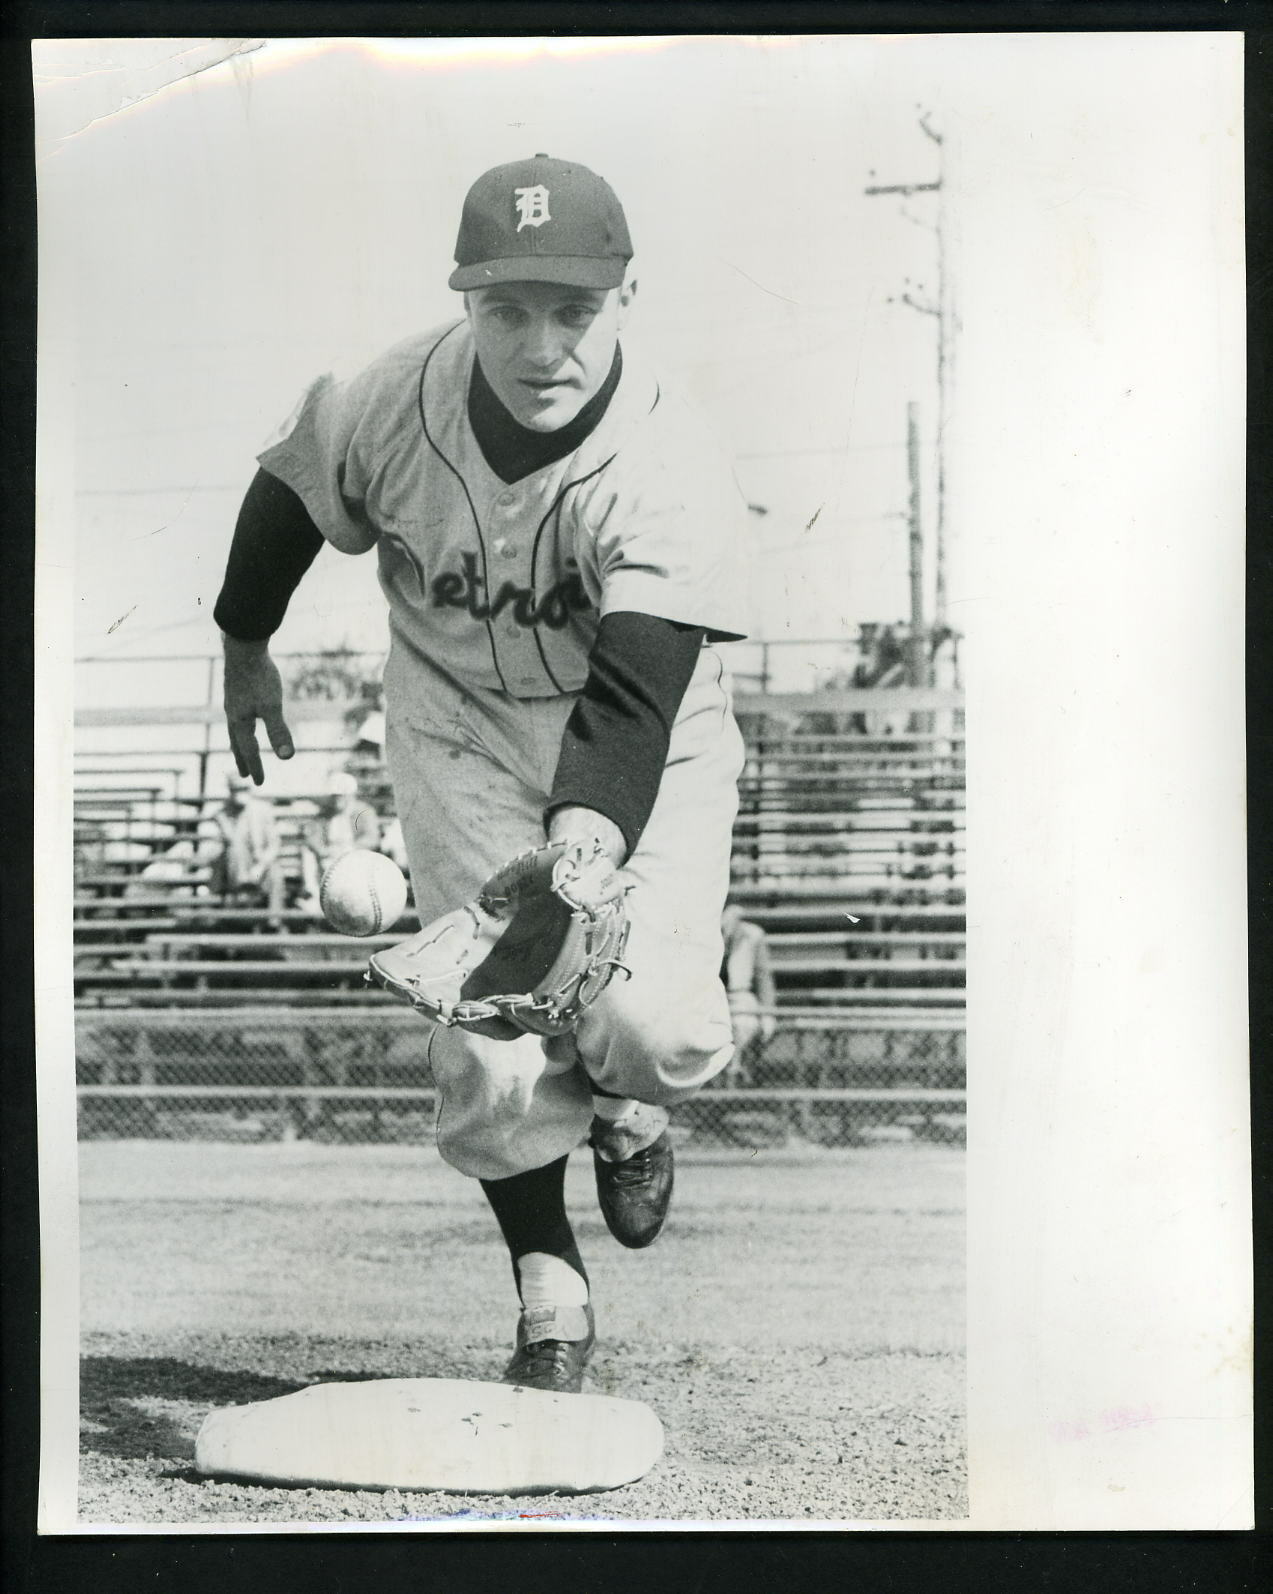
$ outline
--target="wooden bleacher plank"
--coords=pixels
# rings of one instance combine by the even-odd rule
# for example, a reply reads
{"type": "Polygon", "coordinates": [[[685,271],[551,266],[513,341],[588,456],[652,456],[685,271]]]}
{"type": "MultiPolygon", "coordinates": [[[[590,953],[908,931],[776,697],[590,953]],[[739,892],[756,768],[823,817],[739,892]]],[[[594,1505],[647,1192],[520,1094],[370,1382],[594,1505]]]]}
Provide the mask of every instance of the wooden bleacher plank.
{"type": "MultiPolygon", "coordinates": [[[[116,987],[76,995],[75,1004],[76,1012],[126,1013],[138,1008],[180,1010],[235,1008],[248,1003],[280,1008],[341,1007],[377,1006],[393,1002],[383,991],[356,987],[348,989],[307,990],[303,988],[268,988],[182,990],[148,987],[126,988],[116,987]]],[[[418,1023],[427,1022],[412,1014],[418,1023]]]]}
{"type": "MultiPolygon", "coordinates": [[[[780,978],[779,996],[824,1000],[827,993],[847,1001],[871,1000],[882,1003],[962,1000],[966,966],[954,960],[829,959],[825,958],[793,959],[775,967],[775,976],[780,978]],[[782,978],[805,974],[826,978],[836,975],[836,985],[812,990],[784,985],[782,978]],[[929,975],[935,984],[898,986],[884,981],[929,975]]],[[[337,984],[364,980],[366,960],[311,959],[267,960],[245,959],[120,959],[103,968],[86,970],[81,956],[74,978],[82,996],[89,989],[96,990],[162,986],[175,991],[185,980],[197,979],[202,987],[230,982],[241,991],[263,980],[280,990],[296,982],[322,981],[337,984]]]]}
{"type": "MultiPolygon", "coordinates": [[[[962,927],[965,913],[964,905],[865,904],[861,900],[845,898],[843,904],[834,896],[827,899],[808,902],[793,902],[789,900],[773,906],[760,900],[746,905],[746,916],[765,927],[799,923],[812,929],[814,920],[821,926],[833,919],[838,923],[849,918],[869,929],[866,920],[882,915],[910,919],[924,919],[957,920],[962,927]]],[[[923,934],[923,930],[898,930],[898,935],[923,934]]],[[[958,932],[962,940],[962,928],[958,932]]]]}
{"type": "MultiPolygon", "coordinates": [[[[957,1031],[963,1028],[963,1013],[947,1008],[906,1009],[890,1007],[874,1015],[859,1009],[840,1012],[793,1001],[773,1011],[781,1015],[784,1027],[824,1031],[829,1028],[854,1031],[873,1024],[890,1028],[915,1027],[937,1031],[957,1031]]],[[[312,999],[296,1005],[297,1020],[308,1026],[345,1026],[351,1007],[381,1006],[383,1023],[406,1031],[417,1027],[422,1035],[429,1032],[428,1023],[410,1009],[379,992],[367,993],[367,1000],[351,1001],[351,992],[335,998],[312,994],[312,999]]],[[[252,992],[247,1000],[230,991],[185,994],[206,999],[195,1005],[217,1010],[218,1015],[241,1023],[284,1024],[288,1017],[275,993],[252,992]]],[[[184,1016],[181,1008],[149,1006],[132,1014],[131,1009],[78,1003],[76,1016],[90,1023],[95,1016],[113,1021],[123,1016],[135,1016],[138,1028],[164,1028],[199,1022],[197,1012],[184,1016]]]]}
{"type": "Polygon", "coordinates": [[[85,787],[75,786],[73,790],[73,807],[76,812],[99,805],[114,807],[139,803],[153,804],[162,801],[167,802],[173,800],[166,794],[164,785],[157,783],[152,785],[120,787],[85,787]]]}
{"type": "Polygon", "coordinates": [[[883,880],[877,885],[865,885],[866,876],[855,879],[810,880],[802,883],[797,879],[734,880],[729,894],[740,899],[777,898],[781,901],[774,906],[809,903],[842,902],[846,911],[882,911],[910,906],[938,909],[964,909],[962,888],[944,886],[939,889],[942,896],[958,895],[959,902],[946,901],[920,904],[914,900],[917,893],[936,898],[939,890],[921,882],[911,886],[895,880],[883,880]]]}
{"type": "MultiPolygon", "coordinates": [[[[127,955],[142,947],[171,947],[199,946],[230,949],[250,949],[274,944],[272,939],[256,934],[235,935],[216,931],[190,934],[182,930],[183,921],[174,917],[169,919],[108,919],[80,921],[75,925],[76,956],[81,948],[94,956],[127,955]],[[123,937],[115,946],[90,939],[96,936],[123,937]]],[[[852,927],[846,930],[770,930],[768,937],[771,955],[785,966],[787,957],[802,948],[833,945],[848,949],[868,946],[953,949],[966,946],[965,931],[927,930],[882,931],[852,927]]],[[[316,935],[283,938],[283,945],[310,947],[314,942],[348,947],[350,938],[316,935]]],[[[359,944],[369,951],[392,944],[401,937],[398,931],[360,939],[359,944]]],[[[760,911],[752,916],[758,923],[772,920],[776,910],[760,911]]],[[[804,910],[790,909],[787,921],[804,910]]]]}
{"type": "Polygon", "coordinates": [[[780,768],[767,765],[745,766],[739,778],[740,791],[771,793],[786,790],[803,795],[814,795],[837,789],[843,798],[851,800],[859,793],[902,798],[929,791],[945,793],[964,790],[965,782],[962,772],[938,775],[916,771],[875,769],[871,770],[826,766],[808,769],[800,767],[780,768]]]}
{"type": "MultiPolygon", "coordinates": [[[[205,925],[209,935],[234,933],[227,926],[260,926],[256,932],[245,932],[252,943],[259,946],[270,939],[272,924],[282,921],[281,939],[307,939],[325,929],[324,922],[307,909],[287,909],[275,914],[266,908],[222,909],[209,899],[156,899],[93,897],[88,908],[77,907],[73,933],[90,932],[103,925],[116,925],[120,934],[146,929],[148,916],[163,908],[163,915],[151,926],[158,931],[168,930],[198,934],[205,925]],[[94,917],[90,908],[98,908],[114,917],[94,917]],[[128,918],[128,912],[138,909],[138,918],[128,918]]],[[[400,939],[419,928],[418,920],[407,910],[392,928],[393,938],[400,939]]]]}
{"type": "Polygon", "coordinates": [[[857,889],[860,893],[929,886],[931,890],[962,888],[966,876],[962,861],[950,855],[903,856],[884,864],[873,854],[862,858],[848,851],[832,854],[807,851],[799,853],[781,852],[776,849],[749,855],[735,855],[733,872],[735,879],[770,880],[798,891],[801,880],[844,880],[850,890],[857,889]]]}
{"type": "MultiPolygon", "coordinates": [[[[76,882],[80,887],[85,885],[110,887],[127,885],[132,877],[154,860],[153,849],[150,856],[105,861],[96,865],[92,870],[85,871],[76,882]]],[[[184,870],[179,878],[170,883],[169,889],[175,893],[179,889],[206,884],[211,877],[211,869],[204,867],[184,870]]],[[[140,840],[129,841],[124,837],[124,844],[143,846],[149,844],[140,840]]]]}
{"type": "Polygon", "coordinates": [[[190,978],[246,981],[263,978],[278,982],[319,979],[342,980],[361,978],[366,970],[366,959],[359,962],[307,958],[285,959],[165,959],[140,957],[120,960],[106,969],[76,978],[76,983],[112,984],[117,985],[175,981],[190,978]]]}
{"type": "Polygon", "coordinates": [[[802,894],[806,886],[821,882],[832,884],[839,881],[862,899],[869,896],[881,897],[893,893],[944,895],[951,892],[965,892],[966,873],[957,863],[952,867],[926,860],[901,864],[888,869],[851,867],[848,855],[834,861],[814,854],[797,857],[774,853],[750,859],[736,858],[733,876],[734,884],[770,882],[777,893],[794,897],[802,894]]]}
{"type": "MultiPolygon", "coordinates": [[[[911,811],[886,815],[897,822],[886,830],[883,826],[863,825],[862,820],[868,816],[861,811],[839,810],[796,810],[741,811],[734,825],[735,830],[744,829],[749,830],[765,826],[783,830],[823,829],[840,827],[860,834],[909,834],[912,818],[918,817],[925,825],[931,822],[928,814],[914,815],[911,811]]],[[[950,822],[955,834],[955,822],[953,818],[950,822]]],[[[880,812],[870,811],[872,816],[880,812]]]]}
{"type": "Polygon", "coordinates": [[[290,951],[300,947],[307,951],[336,950],[351,954],[355,945],[369,952],[393,945],[401,938],[394,932],[354,938],[326,931],[313,932],[300,936],[287,936],[268,939],[257,934],[243,934],[213,931],[205,933],[182,931],[170,933],[166,928],[148,937],[148,944],[155,947],[182,948],[206,947],[230,950],[255,950],[269,944],[290,951]]]}
{"type": "MultiPolygon", "coordinates": [[[[279,1013],[277,1004],[271,1002],[259,1003],[254,996],[252,1003],[240,1003],[217,1013],[224,1024],[276,1026],[287,1022],[287,1015],[279,1013]]],[[[345,1001],[297,1007],[296,1023],[312,1030],[327,1027],[344,1028],[349,1026],[351,1003],[345,1001]]],[[[200,1022],[200,1014],[183,1014],[181,1009],[149,1008],[135,1013],[137,1030],[167,1030],[200,1022]]],[[[405,1005],[386,1001],[382,1018],[383,1027],[409,1031],[417,1028],[423,1036],[427,1032],[425,1021],[405,1005]]],[[[90,1026],[94,1018],[105,1018],[113,1026],[122,1011],[118,1009],[79,1006],[76,1014],[90,1026]]]]}
{"type": "Polygon", "coordinates": [[[891,843],[883,846],[845,836],[801,836],[761,832],[759,837],[751,837],[734,852],[738,867],[763,868],[788,860],[801,862],[824,860],[830,865],[843,866],[847,873],[866,873],[868,864],[875,873],[887,876],[920,870],[931,860],[931,867],[944,875],[963,874],[964,846],[951,843],[911,844],[891,843]]]}
{"type": "Polygon", "coordinates": [[[273,920],[299,924],[311,924],[317,922],[313,913],[306,908],[286,909],[276,913],[267,908],[245,907],[223,904],[214,896],[186,897],[160,892],[147,892],[128,896],[121,899],[104,899],[95,895],[77,894],[73,900],[76,912],[98,909],[148,911],[161,908],[180,918],[206,918],[210,920],[230,920],[263,923],[273,920]]]}
{"type": "Polygon", "coordinates": [[[895,860],[909,866],[914,860],[963,858],[966,854],[965,842],[950,835],[901,836],[887,831],[806,833],[762,829],[736,839],[737,856],[764,859],[775,856],[844,858],[855,860],[895,860]]]}
{"type": "MultiPolygon", "coordinates": [[[[962,946],[967,939],[963,932],[862,932],[851,927],[832,931],[807,931],[779,932],[769,937],[771,947],[837,945],[851,947],[864,944],[900,945],[923,944],[962,946]]],[[[157,946],[208,946],[251,950],[262,948],[263,938],[258,935],[215,932],[195,933],[179,930],[175,920],[170,924],[160,924],[147,940],[157,946]]],[[[396,932],[357,938],[322,931],[300,937],[286,937],[270,943],[293,949],[297,946],[335,948],[352,952],[354,945],[370,950],[395,944],[396,932]]]]}
{"type": "Polygon", "coordinates": [[[900,829],[939,817],[954,825],[967,812],[962,805],[937,805],[911,795],[882,797],[878,794],[835,792],[794,793],[787,791],[774,791],[749,795],[745,790],[740,792],[739,815],[745,817],[757,816],[780,822],[784,815],[797,813],[824,820],[841,813],[845,823],[861,826],[868,816],[881,821],[891,819],[900,829]]]}
{"type": "Polygon", "coordinates": [[[149,935],[179,928],[180,921],[175,918],[152,918],[135,919],[119,918],[76,920],[73,926],[73,941],[76,945],[89,938],[100,935],[113,936],[124,936],[133,935],[138,939],[124,944],[131,947],[144,942],[144,938],[149,935]]]}
{"type": "Polygon", "coordinates": [[[852,785],[857,789],[904,796],[913,791],[963,792],[966,782],[962,771],[913,773],[878,771],[870,773],[847,770],[824,764],[810,768],[796,767],[786,769],[767,764],[745,764],[738,780],[744,789],[749,787],[819,792],[831,787],[852,785]]]}
{"type": "Polygon", "coordinates": [[[858,958],[797,955],[774,962],[774,975],[786,975],[815,973],[828,974],[833,973],[860,978],[879,975],[892,976],[922,973],[945,979],[955,976],[962,978],[965,972],[965,962],[961,959],[858,958]]]}
{"type": "Polygon", "coordinates": [[[895,860],[908,865],[926,858],[956,858],[966,854],[966,844],[961,832],[902,832],[886,829],[864,829],[856,832],[798,833],[763,829],[758,832],[737,836],[734,845],[735,855],[741,858],[796,856],[851,857],[858,860],[895,860]]]}
{"type": "Polygon", "coordinates": [[[961,947],[967,943],[964,931],[946,932],[937,931],[887,932],[862,931],[854,926],[849,928],[830,931],[772,931],[767,938],[771,951],[793,947],[828,945],[848,946],[879,945],[961,947]]]}
{"type": "MultiPolygon", "coordinates": [[[[801,989],[791,994],[791,999],[802,1003],[859,1004],[874,1002],[882,1006],[908,1003],[912,1005],[929,1004],[962,1008],[966,999],[964,989],[957,987],[933,988],[871,987],[843,988],[837,986],[801,989]]],[[[786,1006],[786,999],[780,991],[778,1007],[781,1011],[786,1006]]]]}
{"type": "Polygon", "coordinates": [[[864,1021],[874,1021],[881,1027],[913,1027],[935,1031],[961,1031],[964,1027],[964,1016],[961,1010],[946,1008],[906,1009],[892,1006],[873,1015],[860,1008],[838,1011],[815,1005],[802,1006],[794,1000],[771,1010],[776,1017],[780,1014],[784,1028],[825,1030],[830,1029],[858,1030],[864,1027],[864,1021]]]}
{"type": "MultiPolygon", "coordinates": [[[[261,954],[277,952],[277,956],[258,956],[256,960],[233,957],[207,960],[228,971],[252,962],[276,968],[298,961],[314,962],[328,953],[349,958],[351,954],[348,938],[307,936],[272,937],[262,936],[243,937],[243,948],[225,947],[229,951],[254,950],[261,954]]],[[[144,940],[82,943],[74,946],[74,957],[77,964],[88,960],[154,967],[171,963],[174,967],[191,968],[200,960],[187,956],[165,957],[160,950],[168,938],[161,932],[152,943],[144,940]]],[[[202,937],[194,937],[186,944],[191,948],[206,946],[215,951],[224,944],[202,937]]],[[[392,945],[394,937],[390,936],[375,944],[392,945]]]]}
{"type": "Polygon", "coordinates": [[[939,878],[933,873],[923,876],[860,874],[847,870],[808,868],[802,870],[777,868],[767,861],[759,867],[742,862],[738,864],[731,883],[730,895],[741,900],[748,891],[779,898],[806,897],[820,890],[829,895],[844,896],[850,901],[855,888],[858,901],[877,907],[889,899],[914,901],[917,896],[934,899],[941,897],[951,906],[963,906],[964,890],[962,875],[952,875],[939,878]]]}
{"type": "Polygon", "coordinates": [[[953,876],[961,880],[963,873],[957,859],[949,855],[949,863],[942,862],[943,855],[900,855],[896,867],[881,867],[877,854],[868,853],[860,861],[864,867],[852,867],[855,855],[847,850],[820,852],[809,846],[795,850],[774,845],[765,849],[735,850],[732,861],[735,874],[768,876],[779,882],[790,882],[790,889],[797,892],[801,878],[823,878],[829,884],[843,877],[848,893],[888,892],[900,878],[906,889],[908,880],[923,882],[927,857],[935,857],[938,861],[934,870],[948,880],[953,876]]]}
{"type": "Polygon", "coordinates": [[[744,775],[737,782],[741,800],[744,804],[764,799],[771,801],[781,797],[800,803],[834,797],[837,802],[859,809],[867,799],[899,808],[918,805],[938,799],[949,802],[964,795],[964,781],[945,785],[879,777],[867,779],[842,774],[833,776],[825,774],[798,776],[744,775]]]}
{"type": "MultiPolygon", "coordinates": [[[[246,1005],[268,1007],[271,1011],[367,1008],[386,1010],[397,1005],[383,991],[359,988],[317,990],[269,988],[181,990],[147,987],[125,990],[119,987],[91,995],[76,995],[76,1013],[126,1014],[140,1010],[177,1013],[210,1010],[238,1009],[246,1005]]],[[[866,989],[846,992],[838,988],[817,988],[781,995],[777,1010],[785,1017],[788,1009],[806,1006],[830,1020],[851,1016],[861,1022],[874,1011],[904,1027],[912,1020],[941,1013],[963,1017],[966,997],[964,991],[953,988],[934,992],[928,989],[883,991],[866,989]]],[[[403,1008],[415,1022],[424,1025],[427,1021],[403,1008]]]]}
{"type": "MultiPolygon", "coordinates": [[[[285,956],[276,959],[228,958],[223,960],[191,957],[158,957],[145,952],[138,956],[136,946],[105,945],[76,948],[75,957],[77,967],[89,961],[107,963],[103,974],[140,980],[212,975],[243,979],[249,976],[354,978],[365,972],[367,957],[350,958],[347,947],[333,948],[331,957],[285,956]]],[[[853,958],[846,955],[782,956],[775,951],[775,974],[834,973],[857,978],[921,973],[945,979],[963,975],[966,966],[960,958],[853,958]]],[[[77,979],[101,978],[97,975],[77,974],[77,979]]],[[[380,938],[376,945],[392,944],[390,938],[380,938]]]]}
{"type": "Polygon", "coordinates": [[[850,756],[774,752],[766,755],[746,754],[741,774],[743,781],[780,783],[789,782],[794,785],[823,784],[860,780],[869,785],[910,786],[947,788],[964,785],[966,773],[961,761],[951,760],[938,768],[927,762],[872,757],[859,761],[850,756]]]}
{"type": "MultiPolygon", "coordinates": [[[[931,947],[941,951],[965,948],[967,938],[964,931],[925,930],[881,931],[865,929],[855,925],[850,933],[853,945],[911,948],[931,947]]],[[[843,931],[792,931],[777,929],[768,931],[768,944],[776,952],[790,945],[801,946],[805,936],[815,937],[824,933],[843,944],[843,931]]],[[[759,922],[761,915],[755,915],[752,922],[759,922]]]]}

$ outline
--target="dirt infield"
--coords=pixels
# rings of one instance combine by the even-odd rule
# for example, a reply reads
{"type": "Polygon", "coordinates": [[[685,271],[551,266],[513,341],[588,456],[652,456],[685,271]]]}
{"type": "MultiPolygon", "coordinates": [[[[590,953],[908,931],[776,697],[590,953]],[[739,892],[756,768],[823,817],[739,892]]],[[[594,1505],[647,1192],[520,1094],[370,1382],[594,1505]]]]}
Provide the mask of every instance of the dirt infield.
{"type": "Polygon", "coordinates": [[[650,1252],[625,1253],[609,1239],[596,1212],[587,1157],[572,1159],[567,1192],[592,1280],[600,1330],[591,1388],[648,1401],[668,1433],[665,1459],[639,1483],[601,1495],[520,1498],[267,1488],[201,1479],[192,1469],[194,1435],[208,1409],[289,1392],[315,1381],[392,1376],[497,1378],[510,1345],[516,1310],[507,1265],[478,1190],[420,1148],[96,1142],[81,1147],[82,1423],[80,1521],[92,1525],[586,1519],[622,1522],[824,1521],[958,1518],[964,1514],[964,1153],[953,1148],[895,1144],[842,1152],[683,1155],[673,1220],[650,1252]]]}

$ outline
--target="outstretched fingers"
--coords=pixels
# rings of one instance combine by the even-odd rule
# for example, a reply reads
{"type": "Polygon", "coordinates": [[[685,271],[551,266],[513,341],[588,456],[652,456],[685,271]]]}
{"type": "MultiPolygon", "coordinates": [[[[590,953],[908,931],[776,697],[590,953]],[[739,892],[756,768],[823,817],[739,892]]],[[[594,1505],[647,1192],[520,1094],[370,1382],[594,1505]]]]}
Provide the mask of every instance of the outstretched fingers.
{"type": "Polygon", "coordinates": [[[280,711],[266,709],[259,714],[255,710],[226,715],[231,749],[240,775],[249,778],[257,785],[263,784],[264,774],[256,728],[259,717],[264,726],[272,749],[280,759],[287,760],[294,756],[294,743],[289,729],[280,711]]]}
{"type": "Polygon", "coordinates": [[[292,758],[294,754],[294,747],[290,731],[281,713],[277,711],[266,711],[262,717],[271,746],[277,757],[284,760],[292,758]]]}
{"type": "Polygon", "coordinates": [[[227,719],[230,745],[239,775],[250,779],[258,786],[264,783],[264,774],[256,733],[256,714],[246,714],[227,719]]]}

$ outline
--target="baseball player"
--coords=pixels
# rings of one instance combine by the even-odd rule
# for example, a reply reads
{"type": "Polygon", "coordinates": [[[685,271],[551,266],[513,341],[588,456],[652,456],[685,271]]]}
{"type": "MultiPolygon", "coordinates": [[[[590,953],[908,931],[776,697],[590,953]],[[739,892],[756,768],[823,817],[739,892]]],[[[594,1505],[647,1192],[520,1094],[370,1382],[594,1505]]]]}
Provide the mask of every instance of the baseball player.
{"type": "MultiPolygon", "coordinates": [[[[225,712],[239,769],[262,782],[257,719],[281,759],[294,751],[268,642],[322,541],[351,556],[375,549],[392,632],[385,674],[386,753],[422,925],[468,901],[506,860],[547,841],[602,847],[628,889],[624,970],[563,1035],[506,1039],[431,1024],[421,1036],[438,1093],[437,1143],[445,1160],[481,1183],[510,1252],[521,1311],[506,1382],[577,1392],[596,1337],[588,1280],[562,1199],[568,1153],[589,1138],[600,1206],[612,1234],[627,1247],[647,1246],[663,1227],[674,1179],[667,1110],[721,1072],[733,1054],[720,937],[743,750],[713,643],[745,635],[739,496],[730,470],[695,417],[620,340],[637,294],[627,222],[612,188],[585,166],[540,154],[484,173],[465,198],[450,286],[463,294],[463,316],[399,344],[347,383],[320,378],[264,453],[241,510],[215,615],[225,641],[225,712]]],[[[416,939],[376,961],[410,968],[416,939]]]]}

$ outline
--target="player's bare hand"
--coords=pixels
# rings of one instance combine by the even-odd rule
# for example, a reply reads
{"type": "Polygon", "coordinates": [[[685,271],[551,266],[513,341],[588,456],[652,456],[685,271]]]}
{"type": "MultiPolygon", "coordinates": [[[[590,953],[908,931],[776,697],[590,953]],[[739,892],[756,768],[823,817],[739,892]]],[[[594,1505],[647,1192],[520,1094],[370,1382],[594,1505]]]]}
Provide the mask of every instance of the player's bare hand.
{"type": "Polygon", "coordinates": [[[616,866],[622,866],[627,856],[627,846],[622,832],[616,824],[606,816],[594,810],[582,806],[567,805],[553,811],[547,825],[547,837],[550,842],[598,841],[616,866]]]}
{"type": "Polygon", "coordinates": [[[224,640],[224,705],[230,744],[239,774],[261,786],[264,776],[256,730],[258,719],[262,722],[274,753],[281,759],[290,759],[294,753],[292,737],[283,715],[283,694],[280,674],[264,642],[243,642],[227,636],[224,640]]]}

